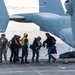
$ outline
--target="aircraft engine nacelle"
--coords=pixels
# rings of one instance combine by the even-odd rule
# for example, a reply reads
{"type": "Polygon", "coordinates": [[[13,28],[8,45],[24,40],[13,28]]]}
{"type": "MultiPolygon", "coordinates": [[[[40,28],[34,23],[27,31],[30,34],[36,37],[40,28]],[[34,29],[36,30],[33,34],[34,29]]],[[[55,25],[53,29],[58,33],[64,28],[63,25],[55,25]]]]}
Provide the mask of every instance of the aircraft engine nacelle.
{"type": "Polygon", "coordinates": [[[61,40],[68,44],[74,48],[75,48],[75,41],[73,40],[73,36],[71,28],[69,28],[61,30],[60,35],[61,40]]]}
{"type": "Polygon", "coordinates": [[[65,0],[65,6],[69,14],[72,16],[74,12],[73,13],[73,8],[71,0],[67,0],[66,2],[65,0]]]}

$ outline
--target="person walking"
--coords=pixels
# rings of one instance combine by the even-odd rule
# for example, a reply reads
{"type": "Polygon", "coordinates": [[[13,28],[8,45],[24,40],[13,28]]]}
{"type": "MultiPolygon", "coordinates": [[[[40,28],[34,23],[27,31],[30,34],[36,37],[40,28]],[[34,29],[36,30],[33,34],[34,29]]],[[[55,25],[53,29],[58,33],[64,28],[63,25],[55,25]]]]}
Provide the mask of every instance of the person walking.
{"type": "Polygon", "coordinates": [[[26,33],[24,33],[23,38],[21,40],[22,54],[22,55],[21,63],[25,63],[23,62],[28,63],[29,63],[27,57],[28,59],[28,34],[26,33]],[[25,56],[25,61],[24,59],[25,56]]]}
{"type": "Polygon", "coordinates": [[[49,34],[50,33],[45,33],[45,34],[47,38],[43,43],[44,48],[46,43],[47,44],[48,52],[48,62],[52,61],[51,60],[52,57],[54,63],[56,59],[51,53],[51,51],[55,44],[56,39],[49,34]]]}
{"type": "Polygon", "coordinates": [[[41,41],[40,43],[41,37],[39,35],[38,37],[34,39],[33,43],[33,47],[32,51],[33,55],[32,58],[32,62],[34,62],[34,59],[36,53],[36,62],[39,62],[38,58],[39,60],[39,51],[41,47],[41,41]]]}
{"type": "Polygon", "coordinates": [[[20,62],[19,57],[19,52],[21,48],[20,40],[21,36],[17,35],[16,42],[17,43],[16,48],[16,61],[19,62],[20,62]]]}
{"type": "Polygon", "coordinates": [[[8,41],[5,34],[1,34],[0,43],[0,63],[2,63],[2,53],[4,55],[4,59],[7,64],[7,49],[6,45],[8,41]]]}
{"type": "Polygon", "coordinates": [[[18,58],[19,52],[19,48],[21,48],[20,41],[19,40],[20,36],[16,35],[14,35],[14,37],[10,40],[11,44],[10,48],[11,50],[10,62],[13,63],[11,62],[17,63],[15,62],[19,61],[19,56],[18,58]]]}

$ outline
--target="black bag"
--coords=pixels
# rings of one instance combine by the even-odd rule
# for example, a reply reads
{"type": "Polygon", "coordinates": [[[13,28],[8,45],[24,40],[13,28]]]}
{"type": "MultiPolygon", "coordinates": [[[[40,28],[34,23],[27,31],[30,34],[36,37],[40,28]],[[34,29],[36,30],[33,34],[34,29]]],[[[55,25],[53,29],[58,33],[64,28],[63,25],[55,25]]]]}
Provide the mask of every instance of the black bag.
{"type": "Polygon", "coordinates": [[[51,49],[51,54],[57,54],[56,46],[53,46],[52,51],[51,49]]]}
{"type": "Polygon", "coordinates": [[[18,44],[17,47],[20,48],[21,48],[21,44],[18,44]]]}
{"type": "Polygon", "coordinates": [[[53,36],[52,38],[52,45],[54,46],[56,44],[56,40],[53,36]]]}
{"type": "Polygon", "coordinates": [[[7,45],[10,49],[11,47],[11,43],[9,42],[7,42],[7,45]]]}
{"type": "Polygon", "coordinates": [[[30,49],[33,49],[35,47],[32,45],[30,45],[30,49]]]}
{"type": "Polygon", "coordinates": [[[59,55],[59,58],[63,59],[70,58],[75,58],[75,51],[71,51],[73,52],[66,52],[59,55]]]}
{"type": "Polygon", "coordinates": [[[63,59],[70,58],[69,53],[70,52],[65,52],[67,53],[63,53],[59,55],[59,58],[63,59]]]}

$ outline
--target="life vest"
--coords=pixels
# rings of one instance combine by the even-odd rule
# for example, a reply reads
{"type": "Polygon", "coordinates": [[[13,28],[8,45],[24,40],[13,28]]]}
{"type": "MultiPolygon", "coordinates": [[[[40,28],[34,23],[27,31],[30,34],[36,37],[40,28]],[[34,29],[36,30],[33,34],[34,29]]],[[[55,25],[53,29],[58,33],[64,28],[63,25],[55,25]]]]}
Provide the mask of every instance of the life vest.
{"type": "Polygon", "coordinates": [[[24,36],[21,40],[21,46],[24,46],[24,42],[25,38],[24,36]]]}

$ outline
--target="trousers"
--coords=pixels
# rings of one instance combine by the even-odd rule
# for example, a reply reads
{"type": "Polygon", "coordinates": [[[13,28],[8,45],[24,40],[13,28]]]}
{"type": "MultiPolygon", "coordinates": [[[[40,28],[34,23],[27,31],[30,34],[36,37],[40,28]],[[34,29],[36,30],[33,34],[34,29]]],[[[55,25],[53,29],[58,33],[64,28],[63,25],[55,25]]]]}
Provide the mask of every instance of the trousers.
{"type": "Polygon", "coordinates": [[[53,60],[57,59],[51,54],[52,47],[48,47],[48,60],[50,63],[52,57],[53,60]]]}

